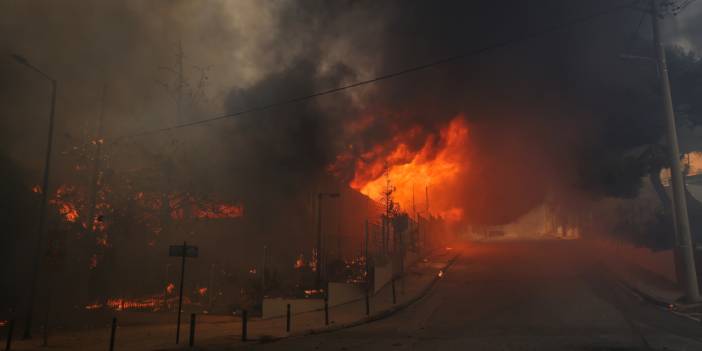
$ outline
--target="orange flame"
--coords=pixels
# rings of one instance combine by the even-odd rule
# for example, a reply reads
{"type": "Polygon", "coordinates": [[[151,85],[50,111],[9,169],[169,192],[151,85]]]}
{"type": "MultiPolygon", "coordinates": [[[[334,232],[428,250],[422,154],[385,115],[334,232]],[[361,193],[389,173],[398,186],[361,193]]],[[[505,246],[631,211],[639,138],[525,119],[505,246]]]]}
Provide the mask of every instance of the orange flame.
{"type": "Polygon", "coordinates": [[[169,282],[166,287],[166,293],[170,295],[171,294],[172,294],[175,288],[175,285],[171,282],[169,282]]]}
{"type": "MultiPolygon", "coordinates": [[[[417,128],[399,134],[387,145],[378,145],[358,158],[355,163],[355,172],[349,186],[373,199],[382,201],[389,180],[393,189],[392,198],[405,210],[411,209],[415,198],[423,203],[425,186],[432,188],[432,212],[440,215],[448,220],[457,221],[463,217],[463,209],[453,206],[451,200],[452,188],[460,179],[460,174],[468,169],[467,149],[469,138],[469,129],[463,116],[457,116],[444,128],[439,133],[426,135],[423,146],[414,152],[408,143],[422,131],[417,128]]],[[[336,160],[342,160],[348,157],[341,155],[336,160]]],[[[339,168],[333,164],[332,169],[339,168]]]]}
{"type": "Polygon", "coordinates": [[[304,255],[302,254],[300,254],[296,260],[294,266],[295,269],[300,269],[304,267],[305,266],[304,255]]]}
{"type": "Polygon", "coordinates": [[[243,216],[243,206],[224,203],[204,203],[194,210],[195,217],[203,219],[217,219],[234,218],[238,218],[243,216]]]}

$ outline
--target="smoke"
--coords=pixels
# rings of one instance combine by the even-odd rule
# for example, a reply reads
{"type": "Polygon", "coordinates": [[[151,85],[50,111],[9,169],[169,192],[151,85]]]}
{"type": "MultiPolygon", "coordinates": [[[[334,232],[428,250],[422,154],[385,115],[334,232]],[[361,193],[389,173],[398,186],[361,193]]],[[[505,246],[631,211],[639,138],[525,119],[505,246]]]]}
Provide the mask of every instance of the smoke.
{"type": "MultiPolygon", "coordinates": [[[[634,197],[647,168],[636,160],[644,147],[659,142],[663,128],[656,96],[655,67],[618,58],[623,53],[651,53],[646,34],[649,28],[639,12],[621,9],[577,25],[460,60],[333,94],[212,123],[137,136],[130,135],[278,102],[394,72],[536,32],[587,14],[615,7],[611,1],[500,1],[461,2],[349,1],[149,1],[92,2],[76,1],[5,1],[0,8],[0,104],[0,152],[20,184],[26,190],[41,182],[50,89],[40,76],[9,58],[10,53],[20,54],[59,82],[51,188],[66,182],[89,184],[90,173],[76,171],[76,164],[90,159],[100,114],[104,115],[105,161],[102,166],[115,193],[145,190],[198,194],[244,204],[245,215],[235,234],[216,237],[233,247],[237,262],[256,262],[258,253],[249,248],[283,240],[287,243],[270,247],[283,263],[311,246],[317,192],[341,191],[348,225],[336,226],[350,236],[359,234],[368,210],[365,199],[348,188],[360,159],[380,147],[379,164],[402,134],[409,152],[418,152],[429,143],[435,151],[442,146],[441,134],[459,115],[466,121],[468,136],[459,179],[449,184],[429,184],[430,198],[448,209],[461,208],[465,222],[485,224],[508,223],[549,199],[566,206],[603,197],[634,197]],[[179,83],[181,62],[184,80],[179,83]]],[[[686,48],[699,49],[696,20],[687,15],[677,18],[686,48]]],[[[158,250],[191,234],[181,227],[147,250],[158,250]]],[[[689,7],[690,14],[700,10],[696,4],[689,7]]],[[[135,236],[144,243],[154,238],[135,236]]]]}

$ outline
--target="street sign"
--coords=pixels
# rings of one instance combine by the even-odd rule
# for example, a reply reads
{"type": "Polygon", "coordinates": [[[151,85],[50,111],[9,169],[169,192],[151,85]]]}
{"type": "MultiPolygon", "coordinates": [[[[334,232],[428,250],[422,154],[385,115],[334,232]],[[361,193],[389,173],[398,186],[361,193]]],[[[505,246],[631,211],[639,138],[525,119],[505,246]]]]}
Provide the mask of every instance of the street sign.
{"type": "Polygon", "coordinates": [[[182,308],[183,298],[183,290],[185,274],[185,266],[187,257],[192,257],[194,258],[198,256],[198,246],[188,246],[186,241],[182,245],[169,245],[169,256],[174,257],[181,257],[181,272],[179,292],[178,313],[177,317],[176,338],[176,344],[180,343],[179,342],[180,332],[180,324],[182,308]]]}
{"type": "Polygon", "coordinates": [[[169,248],[169,256],[176,257],[183,257],[181,256],[190,257],[198,257],[198,253],[199,251],[197,246],[193,246],[189,245],[186,246],[182,245],[171,245],[169,248]],[[185,255],[183,252],[185,247],[185,255]]]}

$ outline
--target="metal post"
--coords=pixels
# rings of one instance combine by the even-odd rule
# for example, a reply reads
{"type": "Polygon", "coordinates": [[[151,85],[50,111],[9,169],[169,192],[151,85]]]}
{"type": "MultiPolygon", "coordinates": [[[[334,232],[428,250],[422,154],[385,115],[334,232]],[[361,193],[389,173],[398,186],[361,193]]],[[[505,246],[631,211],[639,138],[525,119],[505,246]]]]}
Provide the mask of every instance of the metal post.
{"type": "Polygon", "coordinates": [[[365,272],[366,278],[368,281],[369,277],[369,226],[368,219],[366,219],[365,222],[365,233],[364,248],[365,268],[365,272]]]}
{"type": "Polygon", "coordinates": [[[365,221],[365,239],[364,246],[365,268],[366,285],[365,290],[365,301],[366,315],[368,316],[370,313],[370,309],[369,294],[370,286],[369,263],[369,227],[368,218],[365,221]]]}
{"type": "Polygon", "coordinates": [[[392,301],[393,305],[396,304],[396,291],[395,282],[395,278],[393,277],[391,281],[392,295],[392,301]]]}
{"type": "Polygon", "coordinates": [[[182,251],[182,257],[181,272],[179,292],[179,299],[177,315],[176,341],[176,344],[179,344],[179,338],[181,322],[182,303],[183,299],[184,279],[186,258],[186,254],[187,242],[184,241],[182,251]]]}
{"type": "Polygon", "coordinates": [[[329,325],[329,313],[328,298],[325,292],[324,303],[324,309],[325,325],[329,325]]]}
{"type": "Polygon", "coordinates": [[[289,333],[291,329],[291,305],[289,304],[287,304],[286,319],[286,332],[288,332],[289,333]]]}
{"type": "Polygon", "coordinates": [[[686,192],[679,160],[680,153],[678,143],[675,119],[665,52],[660,40],[659,20],[657,7],[659,1],[651,0],[651,11],[654,46],[658,66],[659,80],[663,102],[663,111],[666,121],[668,148],[671,170],[671,178],[673,198],[674,223],[676,227],[677,240],[685,268],[684,277],[685,290],[688,301],[695,302],[700,301],[699,289],[696,271],[695,262],[686,201],[686,192]]]}
{"type": "Polygon", "coordinates": [[[195,313],[191,313],[190,324],[189,342],[189,346],[192,347],[194,346],[195,334],[196,319],[196,315],[195,313]]]}
{"type": "Polygon", "coordinates": [[[319,193],[318,196],[317,207],[318,205],[317,218],[317,236],[316,269],[316,288],[319,289],[321,288],[321,283],[322,277],[321,273],[322,265],[322,257],[321,253],[322,247],[322,218],[321,220],[322,212],[321,208],[322,204],[322,193],[319,193]]]}
{"type": "Polygon", "coordinates": [[[45,228],[46,216],[46,209],[48,200],[50,168],[52,151],[54,122],[56,96],[57,90],[57,85],[56,81],[50,78],[46,74],[31,66],[30,67],[39,72],[51,81],[52,87],[51,106],[49,122],[47,147],[45,159],[41,196],[38,231],[35,246],[35,255],[32,270],[32,277],[30,294],[28,298],[29,306],[27,313],[23,339],[31,339],[31,333],[34,310],[35,299],[38,281],[39,267],[42,255],[42,247],[45,228]]]}
{"type": "Polygon", "coordinates": [[[263,245],[263,260],[261,274],[262,294],[262,299],[265,298],[266,288],[266,276],[265,278],[266,273],[267,253],[267,245],[263,245]]]}
{"type": "Polygon", "coordinates": [[[13,318],[9,323],[5,350],[8,351],[12,350],[11,349],[11,346],[13,334],[14,329],[15,321],[13,318]]]}
{"type": "Polygon", "coordinates": [[[242,310],[242,334],[241,339],[243,342],[247,341],[247,317],[247,310],[242,310]]]}
{"type": "Polygon", "coordinates": [[[115,317],[114,316],[112,320],[111,331],[110,342],[109,347],[109,351],[114,351],[115,336],[116,332],[117,324],[117,318],[115,317]]]}

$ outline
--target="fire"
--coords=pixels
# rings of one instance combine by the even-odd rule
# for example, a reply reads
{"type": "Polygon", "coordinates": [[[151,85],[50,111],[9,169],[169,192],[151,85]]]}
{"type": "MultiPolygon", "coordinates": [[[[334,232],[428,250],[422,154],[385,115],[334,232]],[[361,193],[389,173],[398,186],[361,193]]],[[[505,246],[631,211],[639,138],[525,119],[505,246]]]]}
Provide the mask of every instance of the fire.
{"type": "MultiPolygon", "coordinates": [[[[69,198],[76,193],[76,187],[64,184],[59,187],[56,191],[54,199],[49,200],[49,203],[56,206],[60,215],[68,222],[74,223],[78,220],[79,216],[78,210],[76,206],[73,202],[69,201],[69,198]]],[[[37,185],[33,190],[38,188],[37,185]]],[[[39,188],[38,191],[42,191],[39,188]]]]}
{"type": "Polygon", "coordinates": [[[134,299],[130,299],[116,298],[108,299],[107,306],[112,309],[117,311],[121,311],[133,309],[145,309],[154,310],[158,308],[162,301],[162,300],[156,297],[145,297],[147,298],[134,299]]]}
{"type": "Polygon", "coordinates": [[[98,303],[93,303],[95,304],[90,304],[85,306],[86,311],[87,310],[91,310],[96,309],[103,307],[103,305],[98,303]]]}
{"type": "Polygon", "coordinates": [[[208,289],[207,287],[202,287],[197,290],[199,295],[202,296],[203,296],[207,293],[208,289]]]}
{"type": "Polygon", "coordinates": [[[304,267],[305,266],[304,255],[302,254],[300,254],[297,258],[295,262],[294,267],[296,269],[300,269],[304,267]]]}
{"type": "Polygon", "coordinates": [[[170,295],[171,294],[172,294],[175,288],[175,285],[171,282],[169,282],[166,287],[166,293],[170,295]]]}
{"type": "Polygon", "coordinates": [[[307,290],[304,290],[305,297],[309,297],[313,296],[320,295],[324,294],[324,289],[311,289],[307,290]]]}
{"type": "Polygon", "coordinates": [[[40,186],[38,185],[34,185],[31,190],[34,193],[38,194],[42,193],[42,190],[40,186]]]}
{"type": "Polygon", "coordinates": [[[206,219],[217,219],[234,218],[238,218],[243,216],[243,206],[239,204],[235,205],[234,204],[220,203],[209,203],[203,202],[199,207],[195,208],[194,212],[195,218],[206,219]]]}
{"type": "MultiPolygon", "coordinates": [[[[450,201],[451,187],[459,180],[461,175],[468,167],[467,152],[469,129],[463,116],[457,116],[437,134],[430,134],[425,137],[423,144],[418,150],[412,150],[410,142],[421,136],[421,130],[415,128],[397,135],[386,145],[377,145],[373,149],[362,154],[355,161],[355,171],[350,186],[373,199],[382,201],[390,183],[393,200],[406,210],[411,209],[414,201],[419,200],[424,203],[425,187],[432,189],[432,211],[447,219],[457,221],[463,217],[462,209],[452,206],[450,201]]],[[[337,160],[347,160],[349,155],[340,155],[337,160]]],[[[337,169],[339,165],[334,165],[330,168],[337,169]]]]}

